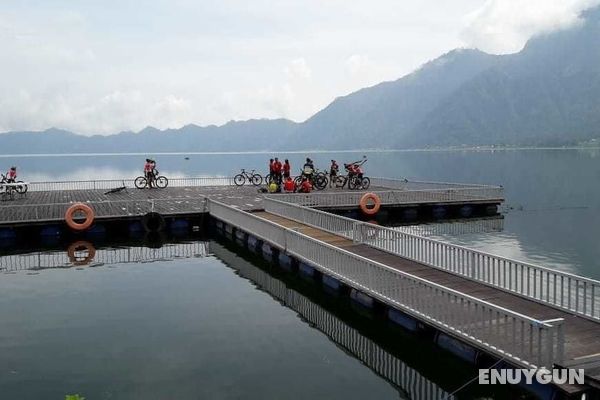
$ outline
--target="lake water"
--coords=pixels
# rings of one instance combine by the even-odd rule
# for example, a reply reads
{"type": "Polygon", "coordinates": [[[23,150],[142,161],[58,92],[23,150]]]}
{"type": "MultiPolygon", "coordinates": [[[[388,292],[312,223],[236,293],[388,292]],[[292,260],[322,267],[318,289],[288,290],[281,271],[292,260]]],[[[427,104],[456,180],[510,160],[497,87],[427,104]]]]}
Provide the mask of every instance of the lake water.
{"type": "MultiPolygon", "coordinates": [[[[318,398],[378,399],[419,398],[418,393],[450,393],[477,374],[475,369],[426,342],[406,334],[378,318],[359,314],[344,300],[326,295],[314,284],[292,277],[242,252],[210,239],[194,244],[207,250],[186,251],[180,256],[167,255],[168,245],[148,255],[149,248],[137,245],[113,249],[99,249],[96,256],[114,257],[93,267],[4,271],[0,276],[0,394],[0,398],[39,399],[62,399],[67,394],[79,393],[90,399],[250,398],[295,399],[318,398]],[[381,360],[392,363],[406,375],[377,373],[381,360]]],[[[507,201],[503,208],[504,226],[501,232],[442,235],[445,240],[599,279],[600,233],[600,165],[597,151],[559,150],[522,150],[518,151],[412,152],[368,152],[367,175],[426,180],[499,184],[505,186],[507,201]]],[[[140,174],[145,155],[98,155],[94,156],[0,157],[2,165],[18,165],[21,178],[27,181],[112,178],[129,179],[140,174]]],[[[178,154],[153,156],[166,176],[231,175],[241,167],[264,170],[270,154],[178,154]]],[[[499,392],[508,388],[468,385],[457,398],[525,398],[522,393],[499,392]]],[[[363,153],[319,153],[311,155],[318,165],[326,166],[331,158],[347,161],[359,159],[363,153]]],[[[19,256],[21,260],[53,260],[65,256],[62,250],[19,256]]],[[[301,164],[304,154],[280,154],[291,159],[295,169],[301,164]]]]}
{"type": "MultiPolygon", "coordinates": [[[[600,150],[564,150],[449,151],[367,152],[368,161],[365,168],[367,175],[426,180],[504,185],[507,200],[503,210],[505,218],[503,231],[498,233],[447,236],[443,239],[514,258],[600,279],[598,263],[600,256],[600,150]]],[[[29,181],[87,179],[131,179],[141,173],[146,155],[89,155],[61,156],[0,156],[0,162],[5,170],[11,165],[18,165],[21,178],[29,181]]],[[[157,160],[160,172],[169,177],[232,175],[242,167],[266,172],[268,159],[275,154],[237,153],[233,154],[157,154],[148,155],[157,160]]],[[[326,168],[331,159],[350,161],[360,159],[363,154],[354,152],[334,153],[324,152],[309,154],[321,168],[326,168]]],[[[278,157],[290,159],[294,171],[299,170],[306,153],[281,153],[278,157]]]]}
{"type": "MultiPolygon", "coordinates": [[[[477,375],[475,368],[424,340],[410,335],[379,317],[357,312],[347,298],[328,295],[314,283],[285,272],[226,242],[204,240],[164,245],[160,250],[141,247],[97,248],[96,259],[118,261],[97,263],[87,267],[10,270],[0,275],[0,316],[2,323],[0,334],[0,394],[7,399],[64,399],[67,394],[79,394],[89,399],[374,399],[441,399],[477,375]]],[[[460,392],[459,398],[531,398],[514,388],[471,385],[460,392]]],[[[64,252],[47,250],[41,257],[51,268],[64,252]]],[[[23,259],[37,259],[38,253],[19,255],[23,259]]],[[[7,256],[0,256],[3,266],[7,256]]]]}

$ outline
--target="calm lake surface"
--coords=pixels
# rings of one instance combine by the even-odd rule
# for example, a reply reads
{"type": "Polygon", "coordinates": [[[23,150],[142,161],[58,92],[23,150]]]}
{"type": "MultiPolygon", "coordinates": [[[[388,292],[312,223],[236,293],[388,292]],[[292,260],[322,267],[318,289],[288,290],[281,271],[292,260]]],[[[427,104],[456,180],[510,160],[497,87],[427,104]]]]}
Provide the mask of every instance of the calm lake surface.
{"type": "MultiPolygon", "coordinates": [[[[433,394],[450,393],[478,374],[474,368],[425,341],[413,337],[375,317],[358,314],[346,300],[328,296],[313,284],[286,274],[237,249],[211,238],[194,242],[194,251],[188,251],[180,244],[167,244],[149,256],[145,245],[99,248],[96,259],[107,259],[87,268],[17,269],[31,260],[42,260],[40,264],[65,257],[64,250],[50,250],[14,257],[0,253],[0,356],[0,398],[37,399],[64,399],[64,395],[78,393],[91,399],[257,398],[272,399],[343,398],[347,399],[438,398],[433,394]],[[382,362],[391,363],[406,375],[375,372],[382,362]]],[[[503,231],[440,235],[445,240],[599,279],[600,231],[600,152],[589,150],[521,150],[517,151],[413,152],[367,152],[366,174],[420,180],[501,184],[506,188],[503,231]]],[[[1,168],[17,165],[23,180],[130,179],[140,174],[145,155],[88,155],[84,156],[54,156],[0,157],[1,168]]],[[[241,167],[264,171],[270,154],[174,154],[154,156],[161,172],[169,177],[231,175],[241,167]]],[[[508,388],[468,385],[456,398],[527,398],[522,393],[499,392],[508,388]]],[[[358,160],[363,153],[317,153],[310,156],[324,168],[332,158],[342,161],[358,160]]],[[[279,154],[290,159],[296,171],[305,154],[279,154]]]]}
{"type": "MultiPolygon", "coordinates": [[[[478,374],[474,367],[439,349],[430,342],[411,335],[379,317],[357,311],[346,297],[330,296],[314,283],[285,272],[226,242],[210,240],[162,245],[158,250],[135,246],[97,249],[96,258],[99,262],[86,267],[16,270],[39,257],[50,266],[64,258],[64,251],[20,254],[21,263],[5,264],[10,256],[0,256],[5,272],[0,275],[0,316],[2,323],[0,334],[0,394],[6,399],[64,399],[66,394],[80,394],[89,399],[441,399],[478,374]]],[[[454,398],[471,399],[534,398],[514,388],[470,385],[454,398]]]]}

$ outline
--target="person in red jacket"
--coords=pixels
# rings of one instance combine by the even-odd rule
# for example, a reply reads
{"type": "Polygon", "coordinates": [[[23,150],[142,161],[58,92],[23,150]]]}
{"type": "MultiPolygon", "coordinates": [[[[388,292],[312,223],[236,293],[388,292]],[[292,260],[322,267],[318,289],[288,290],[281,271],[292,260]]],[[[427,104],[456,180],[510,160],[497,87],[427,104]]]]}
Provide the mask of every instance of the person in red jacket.
{"type": "Polygon", "coordinates": [[[10,168],[10,169],[7,173],[6,177],[7,179],[7,183],[13,183],[16,181],[17,177],[17,171],[15,166],[14,166],[10,168]]]}
{"type": "Polygon", "coordinates": [[[284,190],[285,192],[290,193],[295,192],[296,189],[295,184],[291,177],[289,176],[288,176],[285,181],[284,186],[284,190]]]}
{"type": "Polygon", "coordinates": [[[290,177],[291,171],[291,166],[288,159],[285,159],[283,166],[283,175],[284,179],[286,179],[290,177]]]}
{"type": "Polygon", "coordinates": [[[146,162],[144,166],[144,176],[145,176],[147,180],[148,188],[152,188],[153,187],[154,175],[154,171],[155,165],[152,161],[151,159],[146,159],[146,162]]]}
{"type": "Polygon", "coordinates": [[[274,160],[274,167],[273,165],[274,173],[274,179],[277,184],[281,184],[282,164],[277,157],[274,160]]]}
{"type": "Polygon", "coordinates": [[[275,160],[271,159],[269,161],[269,175],[273,176],[274,170],[274,161],[275,160]]]}
{"type": "Polygon", "coordinates": [[[312,185],[309,180],[309,179],[305,177],[302,182],[298,191],[302,193],[310,193],[312,190],[312,185]]]}

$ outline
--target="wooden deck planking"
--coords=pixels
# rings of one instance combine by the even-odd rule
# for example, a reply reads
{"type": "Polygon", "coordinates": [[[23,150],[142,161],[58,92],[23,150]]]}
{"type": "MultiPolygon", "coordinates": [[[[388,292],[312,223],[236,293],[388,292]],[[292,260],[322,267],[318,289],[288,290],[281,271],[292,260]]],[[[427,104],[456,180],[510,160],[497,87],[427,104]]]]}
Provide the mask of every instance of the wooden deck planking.
{"type": "Polygon", "coordinates": [[[564,317],[565,349],[565,359],[570,360],[595,354],[600,354],[600,323],[592,321],[546,305],[532,301],[522,297],[431,267],[361,244],[357,244],[346,238],[278,216],[264,212],[257,212],[256,215],[287,227],[294,227],[300,232],[351,252],[378,262],[400,271],[405,272],[491,303],[529,316],[536,319],[544,320],[564,317]]]}

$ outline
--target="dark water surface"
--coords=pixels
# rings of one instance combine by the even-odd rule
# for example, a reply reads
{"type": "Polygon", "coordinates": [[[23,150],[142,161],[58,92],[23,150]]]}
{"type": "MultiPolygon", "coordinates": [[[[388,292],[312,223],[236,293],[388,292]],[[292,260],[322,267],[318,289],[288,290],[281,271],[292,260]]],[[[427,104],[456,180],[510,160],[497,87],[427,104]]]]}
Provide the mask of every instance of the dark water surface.
{"type": "MultiPolygon", "coordinates": [[[[346,299],[328,295],[317,284],[286,273],[227,243],[203,241],[166,245],[161,250],[142,247],[99,248],[95,258],[106,261],[86,267],[57,268],[65,257],[62,251],[22,254],[20,263],[14,262],[15,256],[0,256],[4,272],[0,277],[0,355],[0,397],[8,399],[64,399],[65,395],[78,393],[89,399],[248,399],[440,399],[478,374],[474,368],[426,341],[408,334],[377,316],[358,313],[346,299]],[[26,269],[38,256],[48,269],[26,269]]],[[[508,388],[471,385],[460,392],[459,398],[526,398],[508,388]]]]}

